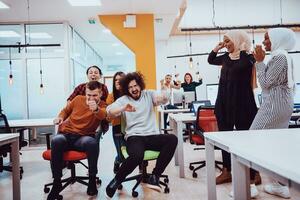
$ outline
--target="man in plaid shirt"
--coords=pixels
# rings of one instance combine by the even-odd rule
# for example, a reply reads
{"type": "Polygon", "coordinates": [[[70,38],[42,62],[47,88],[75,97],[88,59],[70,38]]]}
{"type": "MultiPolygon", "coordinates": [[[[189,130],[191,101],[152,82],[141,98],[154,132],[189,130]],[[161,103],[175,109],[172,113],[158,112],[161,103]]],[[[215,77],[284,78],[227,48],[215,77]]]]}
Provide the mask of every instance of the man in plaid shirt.
{"type": "MultiPolygon", "coordinates": [[[[102,71],[101,70],[98,66],[94,65],[88,68],[86,72],[88,80],[91,81],[99,81],[102,75],[102,71]]],[[[70,95],[67,100],[69,104],[76,96],[81,95],[85,95],[86,87],[86,83],[82,83],[76,87],[71,95],[70,95]]],[[[102,88],[101,89],[102,93],[101,100],[105,102],[107,102],[106,101],[108,94],[108,90],[106,85],[102,84],[102,88]]],[[[101,129],[103,132],[103,133],[107,132],[109,128],[109,124],[107,120],[102,120],[101,123],[101,129]]]]}

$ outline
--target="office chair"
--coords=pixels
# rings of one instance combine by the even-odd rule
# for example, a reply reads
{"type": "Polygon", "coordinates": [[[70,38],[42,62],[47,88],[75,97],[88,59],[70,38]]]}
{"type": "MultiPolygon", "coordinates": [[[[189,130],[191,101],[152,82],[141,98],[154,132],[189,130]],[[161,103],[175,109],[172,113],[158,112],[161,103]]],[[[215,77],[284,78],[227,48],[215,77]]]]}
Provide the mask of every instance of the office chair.
{"type": "MultiPolygon", "coordinates": [[[[190,142],[193,144],[200,145],[204,145],[204,138],[203,133],[205,132],[209,132],[218,131],[218,129],[215,115],[214,114],[214,109],[211,107],[207,107],[207,108],[199,106],[197,112],[196,124],[196,128],[193,135],[192,133],[190,136],[190,142]]],[[[197,178],[197,175],[196,171],[206,166],[206,162],[204,159],[203,161],[199,161],[190,163],[189,165],[189,169],[193,171],[192,177],[197,178]],[[197,167],[193,166],[195,165],[199,165],[197,167]]],[[[218,165],[222,165],[222,162],[218,161],[215,161],[215,167],[221,170],[221,167],[218,165]]],[[[206,148],[194,148],[194,150],[201,150],[206,148]]]]}
{"type": "MultiPolygon", "coordinates": [[[[127,182],[132,180],[136,180],[137,181],[133,188],[132,189],[132,197],[137,197],[139,192],[135,191],[137,187],[142,181],[145,182],[151,174],[152,173],[147,173],[147,162],[151,160],[156,160],[158,157],[160,152],[158,151],[146,150],[144,153],[144,157],[142,165],[142,172],[141,172],[137,175],[132,176],[125,179],[122,183],[127,182]]],[[[160,185],[164,186],[164,193],[169,193],[170,191],[169,187],[168,186],[169,180],[168,175],[161,175],[160,178],[163,178],[163,181],[159,181],[160,185]]],[[[126,149],[126,146],[122,146],[121,148],[122,154],[123,155],[125,159],[129,156],[126,149]]],[[[120,190],[121,190],[123,186],[121,185],[117,188],[120,190]]]]}
{"type": "MultiPolygon", "coordinates": [[[[8,144],[0,147],[0,172],[5,171],[13,172],[12,171],[12,166],[8,165],[9,166],[4,165],[3,158],[4,157],[5,157],[11,152],[11,148],[10,144],[8,144]]],[[[8,123],[7,117],[0,111],[0,134],[11,133],[12,133],[11,129],[8,123]]],[[[27,141],[24,140],[24,130],[27,130],[25,129],[20,129],[16,131],[19,133],[19,149],[20,149],[28,144],[27,141]]],[[[24,171],[22,165],[20,168],[20,179],[22,179],[22,175],[24,171]]]]}
{"type": "MultiPolygon", "coordinates": [[[[62,185],[63,185],[61,190],[60,192],[64,190],[68,185],[73,184],[76,182],[80,183],[84,185],[88,186],[88,182],[84,181],[86,180],[90,180],[88,176],[76,176],[76,169],[75,164],[79,163],[85,167],[88,170],[88,166],[81,161],[87,159],[87,154],[84,152],[82,152],[74,150],[70,150],[65,152],[64,151],[63,159],[65,162],[66,167],[71,170],[71,176],[67,178],[61,180],[62,185]]],[[[51,161],[51,156],[50,139],[50,135],[52,135],[52,133],[43,133],[41,134],[46,136],[47,151],[46,149],[42,154],[43,159],[46,160],[51,161]]],[[[49,183],[44,185],[44,193],[48,193],[50,190],[49,186],[53,186],[53,182],[49,183]]],[[[101,137],[101,133],[97,133],[95,137],[99,143],[101,137]]],[[[96,183],[101,186],[101,181],[98,176],[97,178],[96,176],[96,183]]],[[[59,200],[63,199],[63,195],[59,195],[59,200]]]]}

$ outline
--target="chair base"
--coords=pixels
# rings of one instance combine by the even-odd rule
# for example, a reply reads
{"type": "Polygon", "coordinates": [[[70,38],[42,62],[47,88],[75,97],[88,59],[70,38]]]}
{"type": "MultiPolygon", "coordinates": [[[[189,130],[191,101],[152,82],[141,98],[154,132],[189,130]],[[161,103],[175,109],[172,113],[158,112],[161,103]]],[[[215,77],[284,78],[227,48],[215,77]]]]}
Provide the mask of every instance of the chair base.
{"type": "MultiPolygon", "coordinates": [[[[199,161],[197,162],[193,162],[189,164],[189,169],[193,171],[192,174],[193,178],[197,178],[198,175],[197,175],[196,171],[206,166],[206,161],[199,161]],[[195,167],[192,165],[200,165],[196,167],[195,167]]],[[[221,171],[222,171],[222,167],[219,166],[224,164],[223,163],[219,161],[215,161],[215,167],[219,169],[221,171]]]]}
{"type": "MultiPolygon", "coordinates": [[[[75,165],[74,163],[70,163],[69,167],[71,171],[71,176],[67,178],[61,180],[62,186],[62,190],[61,188],[60,192],[64,190],[68,185],[73,184],[76,182],[80,183],[84,185],[88,186],[88,182],[84,180],[89,180],[89,177],[87,176],[76,176],[75,165]]],[[[50,191],[50,186],[53,186],[53,182],[49,183],[44,185],[44,192],[47,193],[50,191]]],[[[101,181],[98,176],[97,178],[96,176],[96,183],[99,185],[101,185],[101,181]]]]}
{"type": "MultiPolygon", "coordinates": [[[[5,171],[12,172],[12,166],[8,165],[3,165],[3,159],[4,158],[0,157],[0,172],[5,171]]],[[[20,179],[22,179],[22,175],[24,171],[22,166],[20,166],[20,179]]]]}
{"type": "MultiPolygon", "coordinates": [[[[141,182],[146,183],[149,176],[153,174],[149,173],[147,173],[146,169],[146,165],[143,164],[142,173],[141,173],[137,175],[126,178],[122,183],[127,182],[132,180],[136,180],[136,183],[132,189],[132,197],[137,197],[139,192],[135,191],[138,186],[141,182]]],[[[159,178],[164,180],[162,182],[160,179],[159,184],[162,185],[164,188],[164,193],[169,193],[170,191],[169,187],[168,186],[169,180],[168,175],[161,175],[159,178]]],[[[120,191],[123,187],[121,184],[118,188],[120,191]]]]}

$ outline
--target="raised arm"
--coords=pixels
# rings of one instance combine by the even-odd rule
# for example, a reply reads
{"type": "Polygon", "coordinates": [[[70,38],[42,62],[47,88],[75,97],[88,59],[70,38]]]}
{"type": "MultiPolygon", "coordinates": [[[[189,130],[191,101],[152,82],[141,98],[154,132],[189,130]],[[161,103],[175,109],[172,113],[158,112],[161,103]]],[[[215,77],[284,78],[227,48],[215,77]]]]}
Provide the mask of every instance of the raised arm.
{"type": "Polygon", "coordinates": [[[208,63],[214,65],[222,65],[223,63],[223,59],[224,55],[218,56],[217,58],[217,54],[220,49],[224,48],[224,43],[222,42],[220,42],[211,52],[208,57],[208,63]]]}

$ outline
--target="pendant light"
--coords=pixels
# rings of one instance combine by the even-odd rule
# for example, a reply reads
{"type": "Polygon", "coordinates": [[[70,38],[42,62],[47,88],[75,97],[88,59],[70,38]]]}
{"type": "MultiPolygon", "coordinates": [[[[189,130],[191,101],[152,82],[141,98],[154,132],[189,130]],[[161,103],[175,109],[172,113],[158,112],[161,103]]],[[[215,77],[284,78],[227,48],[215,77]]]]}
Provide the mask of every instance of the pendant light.
{"type": "Polygon", "coordinates": [[[11,53],[11,48],[9,48],[9,65],[10,69],[9,76],[9,85],[12,85],[13,83],[13,79],[12,68],[11,53]]]}
{"type": "Polygon", "coordinates": [[[191,55],[192,55],[192,46],[191,37],[191,33],[190,31],[189,38],[189,51],[190,49],[189,55],[190,53],[189,61],[189,65],[190,69],[193,69],[193,59],[191,55]]]}
{"type": "Polygon", "coordinates": [[[41,48],[39,49],[39,53],[40,67],[40,93],[41,95],[44,94],[44,90],[43,79],[42,64],[41,52],[41,48]]]}

